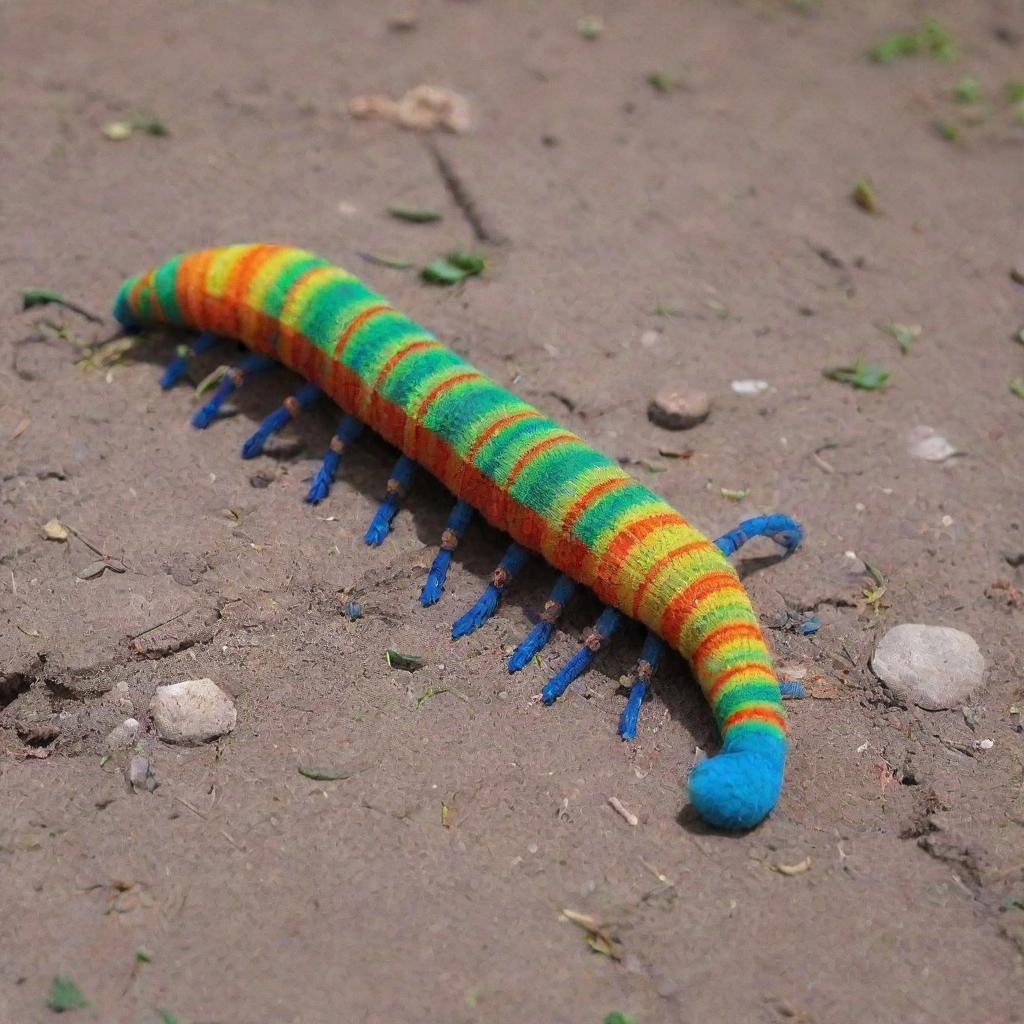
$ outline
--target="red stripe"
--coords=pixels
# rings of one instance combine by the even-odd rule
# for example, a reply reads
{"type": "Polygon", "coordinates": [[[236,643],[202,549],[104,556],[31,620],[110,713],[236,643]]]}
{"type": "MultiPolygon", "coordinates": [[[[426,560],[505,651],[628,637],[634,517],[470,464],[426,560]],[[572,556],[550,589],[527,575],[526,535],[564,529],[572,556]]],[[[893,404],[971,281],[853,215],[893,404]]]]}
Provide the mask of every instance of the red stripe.
{"type": "Polygon", "coordinates": [[[609,491],[623,486],[631,482],[631,478],[624,476],[610,478],[592,486],[581,496],[577,500],[571,507],[564,518],[561,525],[563,532],[570,532],[578,519],[597,499],[609,491]]]}
{"type": "Polygon", "coordinates": [[[335,345],[333,355],[336,360],[340,360],[342,354],[352,335],[370,320],[382,312],[393,311],[392,307],[385,303],[381,303],[370,307],[364,310],[355,317],[344,330],[335,345]]]}
{"type": "Polygon", "coordinates": [[[784,717],[777,712],[767,709],[751,708],[753,709],[739,710],[728,716],[722,724],[721,728],[723,735],[733,726],[746,721],[761,721],[775,725],[785,733],[788,733],[788,726],[784,717]]]}
{"type": "Polygon", "coordinates": [[[696,670],[701,671],[703,661],[716,649],[735,639],[746,638],[759,642],[764,643],[763,635],[759,627],[753,623],[742,623],[730,622],[718,627],[704,637],[692,656],[691,660],[696,670]]]}
{"type": "Polygon", "coordinates": [[[537,456],[554,445],[564,441],[578,440],[577,436],[569,432],[563,432],[540,441],[531,446],[517,461],[510,472],[504,484],[506,491],[510,490],[518,477],[530,462],[537,456]]]}
{"type": "Polygon", "coordinates": [[[726,683],[739,674],[754,669],[759,669],[774,679],[770,665],[764,661],[747,661],[724,672],[717,678],[712,686],[707,692],[707,700],[713,704],[726,683]]]}
{"type": "Polygon", "coordinates": [[[717,571],[704,574],[682,591],[678,592],[670,601],[662,616],[659,634],[672,646],[678,648],[681,633],[694,612],[698,610],[700,601],[721,590],[744,590],[733,572],[717,571]]]}
{"type": "Polygon", "coordinates": [[[504,415],[489,425],[478,437],[471,446],[466,457],[467,464],[472,464],[483,445],[499,431],[512,424],[528,418],[541,418],[541,414],[534,410],[523,410],[515,413],[504,415]]]}

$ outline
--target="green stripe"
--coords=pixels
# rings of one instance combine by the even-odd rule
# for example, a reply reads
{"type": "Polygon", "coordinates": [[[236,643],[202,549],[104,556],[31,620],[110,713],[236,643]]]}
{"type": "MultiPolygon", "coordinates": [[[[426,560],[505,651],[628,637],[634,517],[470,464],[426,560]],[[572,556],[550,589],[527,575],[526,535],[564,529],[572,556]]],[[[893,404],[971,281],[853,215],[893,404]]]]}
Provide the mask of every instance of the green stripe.
{"type": "Polygon", "coordinates": [[[573,443],[561,443],[541,452],[529,462],[511,488],[511,495],[551,521],[560,502],[564,500],[566,491],[582,493],[583,489],[578,482],[583,474],[596,468],[612,467],[617,464],[581,441],[573,443]],[[551,486],[554,480],[558,480],[558,486],[551,486]]]}
{"type": "Polygon", "coordinates": [[[327,261],[303,252],[297,252],[285,265],[265,293],[261,310],[269,316],[279,319],[286,303],[289,292],[299,278],[308,271],[321,266],[328,266],[327,261]]]}
{"type": "Polygon", "coordinates": [[[542,417],[537,419],[531,418],[518,421],[501,429],[485,443],[478,453],[474,465],[499,486],[503,486],[503,482],[519,457],[534,443],[557,426],[553,421],[542,417]]]}
{"type": "Polygon", "coordinates": [[[297,319],[298,328],[315,346],[328,355],[332,354],[334,346],[348,324],[360,310],[381,301],[379,297],[355,278],[343,281],[337,280],[326,282],[312,294],[297,319]]]}
{"type": "MultiPolygon", "coordinates": [[[[640,505],[652,502],[662,503],[647,489],[638,483],[631,482],[625,486],[600,495],[594,504],[578,517],[572,531],[588,546],[594,545],[602,532],[612,527],[626,514],[632,509],[640,505]]],[[[672,510],[664,505],[666,513],[672,510]]]]}
{"type": "Polygon", "coordinates": [[[481,434],[498,419],[529,406],[490,380],[483,379],[476,382],[476,386],[464,393],[457,404],[448,403],[432,409],[426,424],[440,433],[464,459],[481,434]]]}
{"type": "Polygon", "coordinates": [[[428,378],[443,371],[452,371],[457,367],[463,367],[467,365],[463,359],[449,349],[443,348],[417,350],[401,361],[383,383],[380,389],[382,396],[399,405],[408,413],[413,404],[413,396],[418,392],[423,381],[428,378]]]}
{"type": "MultiPolygon", "coordinates": [[[[713,710],[716,717],[723,720],[730,715],[755,702],[762,703],[769,703],[777,706],[779,702],[779,694],[777,685],[773,682],[751,682],[740,686],[734,690],[728,690],[719,697],[714,703],[713,710]]],[[[766,664],[764,668],[764,674],[769,674],[771,670],[766,664]]]]}
{"type": "Polygon", "coordinates": [[[154,278],[154,283],[157,299],[167,321],[173,324],[184,326],[185,322],[177,303],[175,290],[177,271],[183,257],[179,255],[173,258],[161,266],[157,271],[154,278]]]}
{"type": "Polygon", "coordinates": [[[419,326],[398,312],[383,311],[373,316],[350,337],[342,354],[342,362],[356,372],[368,385],[372,386],[379,371],[390,356],[402,346],[413,340],[422,338],[424,332],[419,326]]]}

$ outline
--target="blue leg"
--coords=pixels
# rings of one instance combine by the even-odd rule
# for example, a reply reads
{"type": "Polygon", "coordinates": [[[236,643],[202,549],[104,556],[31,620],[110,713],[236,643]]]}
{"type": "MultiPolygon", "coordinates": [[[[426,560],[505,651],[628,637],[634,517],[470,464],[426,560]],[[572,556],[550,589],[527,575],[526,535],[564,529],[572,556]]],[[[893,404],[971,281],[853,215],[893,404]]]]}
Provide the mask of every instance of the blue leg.
{"type": "Polygon", "coordinates": [[[197,337],[190,347],[186,346],[179,346],[175,357],[165,370],[160,382],[160,387],[165,390],[172,388],[187,372],[190,358],[208,351],[217,341],[216,335],[212,332],[204,332],[197,337]]]}
{"type": "Polygon", "coordinates": [[[457,639],[476,630],[492,615],[498,604],[502,592],[507,583],[517,575],[529,557],[529,551],[514,542],[507,550],[496,568],[486,589],[474,606],[470,609],[452,625],[452,639],[457,639]]]}
{"type": "Polygon", "coordinates": [[[799,680],[784,680],[779,682],[779,686],[781,695],[784,699],[801,699],[806,698],[807,694],[805,687],[799,680]]]}
{"type": "Polygon", "coordinates": [[[666,648],[664,642],[652,632],[648,631],[635,672],[636,677],[631,687],[626,705],[620,718],[619,733],[623,740],[635,740],[639,712],[651,678],[661,656],[666,648]]]}
{"type": "Polygon", "coordinates": [[[242,458],[251,459],[261,454],[268,438],[282,429],[285,425],[318,400],[322,394],[316,385],[307,382],[294,396],[289,396],[280,407],[264,419],[260,426],[248,439],[242,447],[242,458]]]}
{"type": "Polygon", "coordinates": [[[623,615],[614,608],[606,607],[602,612],[582,647],[546,684],[541,694],[544,704],[549,705],[555,702],[565,691],[571,683],[589,667],[595,655],[615,633],[623,621],[623,615]]]}
{"type": "Polygon", "coordinates": [[[462,537],[473,515],[473,507],[460,499],[453,508],[443,531],[439,550],[432,564],[420,596],[421,605],[425,607],[435,604],[440,598],[444,588],[447,573],[453,553],[462,537]]]}
{"type": "Polygon", "coordinates": [[[750,518],[741,522],[737,527],[717,539],[715,543],[727,557],[731,555],[750,539],[759,536],[768,536],[785,549],[786,554],[792,553],[803,539],[803,531],[799,524],[789,517],[781,514],[770,514],[750,518]]]}
{"type": "Polygon", "coordinates": [[[513,672],[520,671],[548,641],[565,605],[575,593],[576,585],[572,579],[563,574],[558,579],[545,605],[540,619],[512,654],[508,662],[508,671],[513,672]]]}
{"type": "Polygon", "coordinates": [[[233,368],[224,376],[211,399],[194,414],[191,421],[193,426],[199,429],[205,429],[217,416],[224,401],[240,387],[248,375],[266,370],[276,365],[274,360],[262,355],[250,354],[241,360],[237,367],[233,368]]]}
{"type": "Polygon", "coordinates": [[[376,513],[364,538],[367,545],[379,546],[390,532],[392,523],[399,508],[403,497],[411,484],[416,468],[416,462],[403,455],[399,459],[393,469],[387,484],[386,496],[376,513]]]}
{"type": "Polygon", "coordinates": [[[346,415],[341,420],[306,497],[306,501],[314,505],[326,498],[334,481],[338,466],[345,449],[356,441],[363,431],[363,424],[352,416],[346,415]]]}

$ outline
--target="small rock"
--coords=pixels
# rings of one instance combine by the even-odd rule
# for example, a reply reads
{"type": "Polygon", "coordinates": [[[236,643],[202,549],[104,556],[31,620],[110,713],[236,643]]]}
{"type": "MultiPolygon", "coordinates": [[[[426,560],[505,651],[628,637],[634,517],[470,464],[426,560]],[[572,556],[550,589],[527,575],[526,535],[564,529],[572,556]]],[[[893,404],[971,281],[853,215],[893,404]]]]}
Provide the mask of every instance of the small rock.
{"type": "Polygon", "coordinates": [[[960,453],[946,438],[938,434],[930,427],[922,425],[913,429],[908,436],[908,451],[911,456],[931,462],[941,462],[960,453]]]}
{"type": "Polygon", "coordinates": [[[146,791],[152,793],[159,784],[153,771],[150,760],[142,755],[135,755],[130,758],[125,773],[128,783],[135,792],[146,791]]]}
{"type": "Polygon", "coordinates": [[[655,424],[668,430],[680,430],[692,428],[707,419],[711,406],[711,399],[705,392],[684,386],[667,386],[659,391],[648,407],[648,417],[655,424]]]}
{"type": "Polygon", "coordinates": [[[876,676],[894,693],[926,710],[940,710],[963,704],[966,698],[982,683],[985,665],[983,657],[974,639],[968,634],[952,628],[919,624],[901,624],[888,631],[879,642],[872,657],[871,666],[876,676]]]}
{"type": "Polygon", "coordinates": [[[150,704],[150,712],[159,736],[168,743],[197,744],[208,741],[232,731],[237,721],[237,713],[232,699],[209,678],[185,681],[158,687],[150,704]]]}
{"type": "Polygon", "coordinates": [[[760,394],[767,390],[769,386],[767,381],[756,379],[739,379],[731,382],[731,388],[733,392],[740,395],[749,396],[760,394]]]}
{"type": "Polygon", "coordinates": [[[111,730],[106,739],[106,749],[110,752],[115,752],[131,746],[137,740],[140,729],[140,722],[133,718],[126,718],[123,723],[111,730]]]}

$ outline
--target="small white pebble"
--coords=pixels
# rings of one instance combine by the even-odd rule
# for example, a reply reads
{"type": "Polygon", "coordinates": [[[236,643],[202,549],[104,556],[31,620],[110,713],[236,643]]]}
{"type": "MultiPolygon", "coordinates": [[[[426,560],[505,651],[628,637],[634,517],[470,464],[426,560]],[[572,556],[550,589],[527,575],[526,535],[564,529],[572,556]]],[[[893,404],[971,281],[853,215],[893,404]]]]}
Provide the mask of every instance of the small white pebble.
{"type": "Polygon", "coordinates": [[[855,508],[857,512],[862,513],[866,510],[866,505],[860,501],[855,504],[855,508]]]}
{"type": "Polygon", "coordinates": [[[975,749],[986,750],[992,749],[994,745],[994,740],[987,738],[974,742],[975,749]]]}
{"type": "Polygon", "coordinates": [[[855,552],[851,550],[844,551],[844,557],[851,560],[857,560],[857,556],[855,552]]]}
{"type": "Polygon", "coordinates": [[[337,204],[336,209],[339,214],[346,217],[351,217],[357,215],[358,209],[356,205],[350,202],[342,200],[337,204]]]}
{"type": "Polygon", "coordinates": [[[868,740],[859,746],[856,750],[857,753],[861,754],[867,751],[869,746],[868,740]]]}
{"type": "Polygon", "coordinates": [[[539,848],[538,844],[532,843],[527,846],[527,851],[531,854],[535,854],[538,852],[539,848]]]}
{"type": "Polygon", "coordinates": [[[755,379],[739,379],[731,382],[731,388],[735,394],[750,396],[760,394],[767,390],[769,386],[767,381],[755,379]]]}
{"type": "Polygon", "coordinates": [[[942,517],[941,522],[944,527],[952,526],[954,521],[952,517],[947,514],[942,517]]]}
{"type": "Polygon", "coordinates": [[[645,348],[650,348],[656,345],[660,338],[660,332],[652,329],[643,332],[640,337],[640,345],[645,348]]]}

